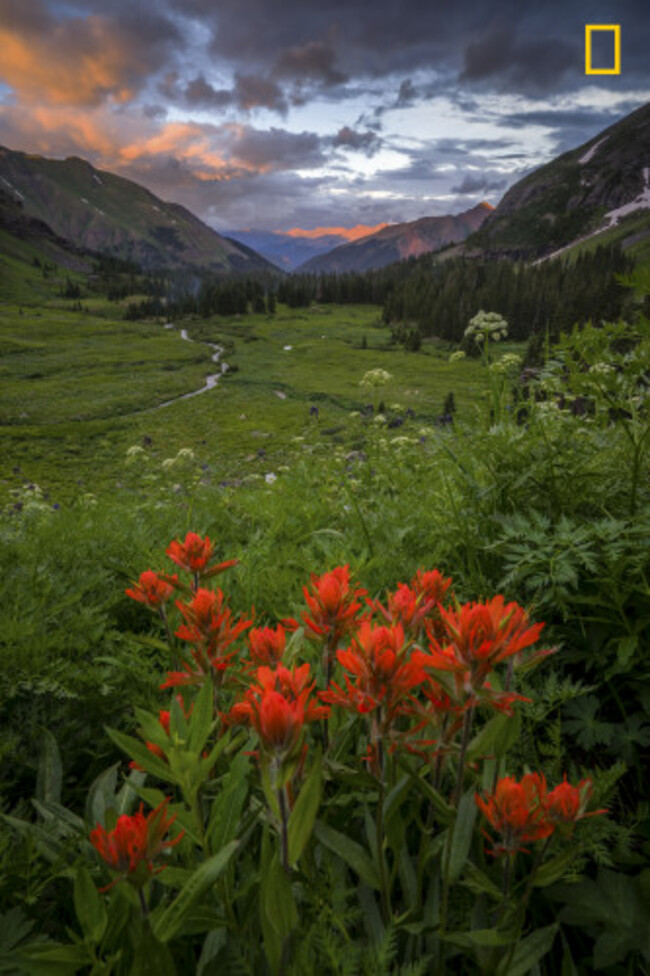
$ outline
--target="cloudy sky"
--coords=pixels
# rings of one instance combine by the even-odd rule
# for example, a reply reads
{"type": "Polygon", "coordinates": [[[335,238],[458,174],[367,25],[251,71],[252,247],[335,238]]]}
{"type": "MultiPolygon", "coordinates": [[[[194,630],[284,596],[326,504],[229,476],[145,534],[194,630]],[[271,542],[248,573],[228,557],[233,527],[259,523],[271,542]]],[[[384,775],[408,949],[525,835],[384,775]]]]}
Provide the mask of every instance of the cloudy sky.
{"type": "MultiPolygon", "coordinates": [[[[502,0],[492,3],[479,0],[155,0],[0,0],[0,146],[56,157],[76,155],[142,183],[165,199],[181,202],[218,230],[241,228],[280,230],[389,222],[463,211],[483,200],[496,204],[510,184],[541,163],[592,138],[603,128],[650,99],[650,15],[647,0],[502,0]],[[586,24],[621,24],[622,68],[619,76],[585,74],[584,34],[586,24]]],[[[598,33],[594,41],[594,67],[612,64],[612,34],[598,33]]]]}

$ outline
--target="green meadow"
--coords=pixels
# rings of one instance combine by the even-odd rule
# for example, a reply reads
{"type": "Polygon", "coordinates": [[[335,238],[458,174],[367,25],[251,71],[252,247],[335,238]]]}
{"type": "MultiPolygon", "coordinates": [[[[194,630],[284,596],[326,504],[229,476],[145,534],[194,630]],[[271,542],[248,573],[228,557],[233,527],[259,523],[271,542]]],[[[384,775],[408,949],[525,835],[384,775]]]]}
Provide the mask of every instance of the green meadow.
{"type": "Polygon", "coordinates": [[[470,420],[486,388],[485,372],[478,360],[449,363],[449,350],[429,341],[418,356],[390,345],[390,331],[381,324],[378,308],[363,306],[324,306],[295,312],[281,306],[273,318],[261,315],[179,321],[167,330],[162,322],[132,323],[117,318],[123,309],[100,299],[83,300],[81,311],[70,311],[71,302],[57,298],[39,307],[5,305],[0,326],[0,433],[3,443],[5,488],[13,483],[6,471],[15,468],[58,498],[69,498],[80,478],[94,489],[115,489],[128,448],[147,441],[160,461],[189,447],[227,478],[247,474],[250,456],[263,448],[269,458],[279,464],[307,425],[338,442],[349,441],[350,413],[383,405],[391,416],[409,416],[412,423],[431,424],[441,413],[446,396],[453,391],[458,419],[470,420]],[[176,398],[203,388],[206,376],[217,371],[208,342],[221,345],[228,371],[212,390],[184,400],[176,398]],[[359,385],[365,373],[378,367],[392,376],[377,398],[359,385]],[[185,329],[192,342],[182,340],[179,330],[185,329]]]}

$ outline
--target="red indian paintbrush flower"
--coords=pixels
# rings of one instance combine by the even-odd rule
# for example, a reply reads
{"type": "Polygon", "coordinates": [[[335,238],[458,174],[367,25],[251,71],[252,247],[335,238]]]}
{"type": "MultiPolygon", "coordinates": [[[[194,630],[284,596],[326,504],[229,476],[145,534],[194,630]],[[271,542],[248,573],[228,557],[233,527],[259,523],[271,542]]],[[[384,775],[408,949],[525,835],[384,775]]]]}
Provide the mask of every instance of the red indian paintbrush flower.
{"type": "Polygon", "coordinates": [[[238,563],[236,559],[227,561],[209,567],[209,564],[214,555],[214,546],[208,536],[204,538],[193,532],[188,532],[185,539],[182,543],[177,540],[172,541],[166,551],[167,555],[178,565],[186,571],[203,577],[212,576],[238,563]]]}
{"type": "Polygon", "coordinates": [[[436,569],[428,571],[418,570],[411,582],[411,588],[418,598],[423,598],[437,604],[442,603],[447,596],[453,580],[445,577],[436,569]]]}
{"type": "Polygon", "coordinates": [[[251,657],[257,665],[271,665],[280,663],[284,654],[286,646],[286,631],[282,625],[277,625],[276,629],[268,627],[251,629],[248,635],[248,641],[251,657]]]}
{"type": "Polygon", "coordinates": [[[231,609],[226,605],[223,592],[219,589],[215,591],[199,588],[189,603],[175,602],[186,622],[180,626],[176,632],[177,637],[192,644],[191,652],[194,664],[185,664],[185,670],[180,672],[168,672],[168,679],[160,688],[196,684],[200,684],[209,673],[215,672],[219,675],[225,671],[236,651],[226,651],[246,628],[251,625],[252,620],[240,620],[234,624],[231,609]]]}
{"type": "Polygon", "coordinates": [[[326,638],[333,648],[343,635],[353,629],[356,615],[361,607],[360,598],[366,595],[365,590],[351,585],[348,564],[334,569],[319,576],[311,574],[310,588],[303,587],[303,592],[310,611],[303,613],[303,618],[308,627],[318,636],[326,638]]]}
{"type": "Polygon", "coordinates": [[[258,734],[263,750],[283,758],[294,754],[301,741],[304,725],[327,716],[330,710],[310,697],[315,684],[310,679],[310,669],[308,663],[294,669],[288,669],[281,665],[276,668],[261,667],[257,669],[256,682],[248,688],[242,701],[234,705],[227,717],[229,722],[251,724],[258,734]]]}
{"type": "MultiPolygon", "coordinates": [[[[126,588],[125,593],[136,601],[143,603],[153,609],[157,609],[169,600],[174,590],[174,586],[165,580],[161,579],[156,572],[149,570],[141,574],[137,583],[131,588],[126,588]]],[[[175,574],[169,579],[177,581],[177,575],[175,574]]]]}
{"type": "Polygon", "coordinates": [[[112,884],[122,879],[126,879],[137,887],[141,887],[154,874],[159,872],[163,867],[155,868],[153,863],[160,853],[178,843],[185,832],[172,839],[164,840],[166,835],[176,819],[176,815],[168,816],[167,809],[168,797],[159,806],[145,817],[142,803],[138,812],[131,816],[123,815],[118,818],[115,828],[109,832],[98,823],[90,835],[90,841],[109,868],[119,875],[112,884]]]}
{"type": "Polygon", "coordinates": [[[551,835],[555,829],[554,824],[548,820],[545,807],[546,793],[546,782],[544,776],[538,773],[523,775],[520,784],[513,777],[504,777],[498,781],[494,793],[486,795],[485,799],[475,794],[476,804],[499,836],[490,853],[495,855],[508,854],[527,850],[522,845],[544,839],[551,835]]]}
{"type": "Polygon", "coordinates": [[[391,627],[374,626],[367,619],[360,624],[349,648],[337,651],[337,660],[354,679],[345,676],[346,690],[334,683],[320,694],[321,700],[363,713],[382,708],[382,720],[390,725],[396,715],[402,713],[404,702],[410,699],[410,691],[426,680],[427,675],[421,662],[428,659],[420,652],[408,653],[411,642],[406,640],[403,626],[399,623],[391,627]]]}
{"type": "Polygon", "coordinates": [[[589,812],[584,812],[591,796],[593,784],[590,779],[581,780],[576,787],[569,783],[565,774],[564,781],[557,786],[546,796],[544,803],[547,819],[556,826],[573,824],[584,817],[607,813],[606,809],[589,812]]]}
{"type": "MultiPolygon", "coordinates": [[[[500,693],[489,690],[486,679],[495,666],[507,658],[518,656],[526,648],[537,641],[544,624],[540,623],[529,626],[528,616],[525,610],[514,602],[506,605],[503,596],[497,596],[485,603],[468,603],[455,610],[447,610],[439,605],[442,632],[439,638],[429,627],[430,667],[435,670],[453,672],[459,697],[474,696],[483,689],[488,688],[487,698],[496,704],[505,694],[509,700],[504,703],[506,708],[515,697],[513,693],[500,693]]],[[[553,650],[541,650],[530,655],[527,664],[553,653],[553,650]]]]}

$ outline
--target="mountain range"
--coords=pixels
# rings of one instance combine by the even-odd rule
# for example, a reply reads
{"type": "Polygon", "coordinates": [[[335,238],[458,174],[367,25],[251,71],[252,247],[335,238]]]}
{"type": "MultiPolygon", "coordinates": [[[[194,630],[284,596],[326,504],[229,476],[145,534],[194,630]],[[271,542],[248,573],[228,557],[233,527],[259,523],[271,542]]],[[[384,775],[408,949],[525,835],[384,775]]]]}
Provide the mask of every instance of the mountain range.
{"type": "Polygon", "coordinates": [[[71,242],[78,248],[135,261],[146,270],[189,267],[224,273],[272,271],[278,270],[254,251],[220,235],[179,204],[164,202],[142,186],[109,172],[97,170],[85,160],[75,157],[62,160],[49,159],[0,147],[0,187],[20,204],[27,218],[42,221],[55,236],[71,242]]]}
{"type": "Polygon", "coordinates": [[[477,233],[467,240],[459,251],[466,254],[523,258],[543,258],[587,241],[594,243],[618,241],[624,249],[645,242],[650,246],[650,104],[646,104],[609,127],[587,143],[560,156],[526,176],[511,187],[477,233]]]}
{"type": "Polygon", "coordinates": [[[429,252],[439,252],[438,261],[453,255],[540,260],[604,243],[618,243],[650,258],[650,102],[609,127],[589,142],[554,159],[513,184],[495,209],[484,202],[459,215],[422,218],[412,222],[384,225],[374,232],[353,240],[349,238],[370,228],[333,228],[334,233],[295,230],[285,234],[251,231],[216,232],[179,204],[166,203],[138,184],[94,167],[82,159],[53,160],[0,147],[0,255],[16,251],[16,241],[37,243],[44,255],[66,267],[80,267],[89,252],[99,252],[138,262],[145,270],[190,268],[220,273],[281,273],[281,269],[313,273],[365,271],[429,252]]]}
{"type": "Polygon", "coordinates": [[[316,273],[362,272],[381,268],[397,261],[419,256],[465,240],[469,235],[480,228],[493,209],[488,203],[481,203],[466,212],[456,215],[421,218],[415,221],[388,225],[376,233],[352,242],[343,244],[324,254],[313,257],[298,268],[299,272],[316,273]]]}

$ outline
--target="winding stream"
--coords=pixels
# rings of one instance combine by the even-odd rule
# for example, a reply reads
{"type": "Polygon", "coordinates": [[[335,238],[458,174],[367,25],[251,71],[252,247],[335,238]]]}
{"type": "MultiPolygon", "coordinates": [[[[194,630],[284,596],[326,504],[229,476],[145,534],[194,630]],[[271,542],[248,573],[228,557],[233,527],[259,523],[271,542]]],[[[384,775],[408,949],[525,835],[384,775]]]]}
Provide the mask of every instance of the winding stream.
{"type": "MultiPolygon", "coordinates": [[[[219,360],[224,351],[223,347],[211,342],[206,342],[202,344],[209,346],[213,350],[212,361],[220,367],[218,372],[206,376],[205,385],[199,389],[173,398],[157,405],[153,410],[158,410],[180,401],[194,397],[213,389],[222,375],[228,370],[228,364],[219,360]]],[[[196,341],[191,339],[187,332],[184,328],[180,330],[180,337],[184,340],[190,342],[196,341]]],[[[167,329],[171,329],[175,328],[173,323],[166,323],[164,327],[167,329]]]]}

